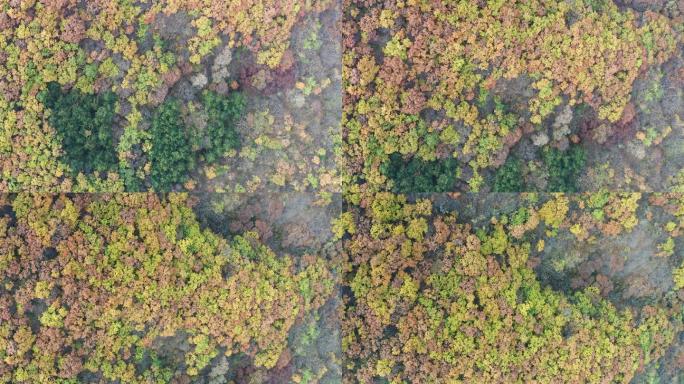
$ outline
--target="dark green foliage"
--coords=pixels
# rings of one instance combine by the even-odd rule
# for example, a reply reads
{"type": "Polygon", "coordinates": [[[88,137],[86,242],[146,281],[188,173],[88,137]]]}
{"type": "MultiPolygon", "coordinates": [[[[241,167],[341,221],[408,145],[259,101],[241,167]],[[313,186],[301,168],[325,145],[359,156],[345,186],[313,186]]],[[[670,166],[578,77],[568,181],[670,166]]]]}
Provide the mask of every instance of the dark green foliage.
{"type": "Polygon", "coordinates": [[[406,163],[399,153],[395,153],[390,156],[390,160],[382,165],[381,172],[394,181],[393,191],[396,193],[429,192],[448,192],[453,191],[456,179],[458,168],[458,162],[452,158],[442,159],[431,161],[427,161],[414,157],[406,163]]]}
{"type": "Polygon", "coordinates": [[[520,160],[514,157],[511,157],[496,171],[493,192],[523,192],[525,187],[522,171],[522,164],[520,160]]]}
{"type": "Polygon", "coordinates": [[[64,160],[76,173],[81,172],[87,173],[95,171],[104,172],[112,170],[117,164],[117,159],[112,137],[112,126],[116,101],[116,97],[111,91],[98,95],[87,94],[74,89],[64,92],[59,84],[55,82],[48,84],[47,90],[42,96],[44,104],[51,109],[49,122],[56,130],[64,151],[64,160]]]}
{"type": "MultiPolygon", "coordinates": [[[[579,146],[571,146],[567,151],[561,151],[556,148],[549,147],[542,149],[541,154],[544,170],[549,174],[547,187],[543,192],[578,192],[577,179],[585,164],[586,156],[584,150],[579,146]]],[[[517,158],[511,157],[495,172],[493,192],[521,192],[532,191],[536,189],[527,185],[524,179],[524,164],[517,158]]]]}
{"type": "Polygon", "coordinates": [[[206,127],[201,130],[196,127],[185,127],[180,105],[177,100],[170,100],[161,105],[155,113],[151,126],[152,140],[152,149],[150,153],[150,159],[152,166],[151,177],[153,186],[159,191],[168,190],[175,184],[183,182],[187,175],[200,158],[210,164],[222,158],[226,151],[238,148],[240,144],[240,139],[234,125],[244,111],[245,101],[243,94],[233,93],[227,96],[220,95],[213,92],[205,92],[202,99],[203,108],[206,113],[207,121],[206,127]]]}
{"type": "Polygon", "coordinates": [[[187,136],[181,115],[179,103],[177,100],[167,100],[156,111],[151,123],[152,147],[149,155],[151,164],[151,180],[154,187],[157,191],[169,190],[173,185],[184,181],[195,163],[190,143],[187,136]]]}
{"type": "Polygon", "coordinates": [[[207,115],[206,139],[203,144],[205,160],[209,163],[213,162],[222,157],[225,152],[229,150],[238,148],[240,143],[239,136],[235,128],[236,122],[243,113],[245,106],[245,99],[243,95],[239,93],[232,93],[227,96],[208,91],[203,94],[203,105],[207,115]]]}
{"type": "Polygon", "coordinates": [[[545,148],[542,152],[542,158],[549,175],[547,188],[547,192],[577,192],[577,188],[576,181],[584,166],[586,159],[585,151],[579,146],[572,146],[567,151],[561,151],[555,148],[545,148]]]}

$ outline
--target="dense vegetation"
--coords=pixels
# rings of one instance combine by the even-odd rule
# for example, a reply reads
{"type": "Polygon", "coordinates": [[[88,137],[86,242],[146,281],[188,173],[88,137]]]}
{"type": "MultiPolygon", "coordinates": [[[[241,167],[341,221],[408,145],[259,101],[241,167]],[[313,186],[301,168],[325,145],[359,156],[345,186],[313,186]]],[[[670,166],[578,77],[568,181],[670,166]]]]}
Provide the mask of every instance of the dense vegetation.
{"type": "MultiPolygon", "coordinates": [[[[85,3],[76,1],[0,1],[0,127],[0,191],[114,191],[169,184],[158,180],[150,183],[149,164],[145,155],[151,133],[144,119],[148,111],[163,103],[176,84],[208,67],[220,75],[213,78],[211,84],[199,82],[197,93],[210,88],[220,94],[228,94],[226,90],[252,86],[251,78],[257,74],[270,84],[278,80],[274,74],[290,73],[293,62],[290,44],[296,24],[331,7],[333,2],[327,0],[310,2],[284,1],[278,2],[244,1],[227,4],[192,1],[115,2],[99,1],[85,3]],[[45,105],[41,96],[51,82],[70,90],[59,105],[45,105]],[[227,72],[231,53],[240,50],[251,67],[243,72],[227,72]],[[86,121],[88,105],[95,109],[103,101],[107,106],[95,122],[86,121]],[[112,113],[118,115],[116,127],[109,126],[115,140],[111,144],[103,126],[112,113]],[[91,125],[99,130],[88,137],[86,129],[91,125]],[[76,93],[99,96],[94,101],[76,93]],[[86,151],[84,158],[76,154],[79,147],[86,151]],[[47,118],[50,110],[61,117],[47,118]],[[112,103],[112,91],[116,96],[116,107],[112,103]],[[73,108],[73,116],[63,108],[73,108]],[[76,129],[67,128],[78,122],[76,129]]],[[[225,148],[234,148],[235,137],[231,132],[210,128],[209,144],[202,144],[210,161],[222,160],[225,148]]],[[[216,102],[217,114],[212,121],[224,123],[238,117],[240,101],[216,102]]],[[[201,175],[203,170],[197,168],[195,173],[201,175]]]]}
{"type": "Polygon", "coordinates": [[[684,117],[684,1],[670,0],[409,0],[218,1],[0,0],[0,384],[153,383],[245,384],[260,383],[629,383],[684,382],[684,117]]]}
{"type": "Polygon", "coordinates": [[[49,83],[43,97],[43,104],[50,109],[49,122],[56,130],[64,152],[65,161],[75,173],[81,172],[85,173],[115,171],[118,163],[112,137],[115,101],[116,97],[111,91],[100,95],[85,94],[75,89],[63,91],[58,83],[53,83],[49,83]]]}
{"type": "Polygon", "coordinates": [[[532,170],[516,157],[510,157],[494,174],[493,192],[518,192],[533,191],[537,188],[525,182],[525,174],[530,173],[542,174],[546,179],[546,185],[543,191],[554,192],[579,192],[579,187],[577,182],[581,173],[584,169],[587,154],[581,146],[573,145],[563,151],[556,148],[545,148],[541,150],[541,161],[539,169],[532,170]]]}
{"type": "Polygon", "coordinates": [[[226,96],[220,95],[210,91],[204,93],[202,100],[202,107],[207,115],[206,130],[206,134],[199,138],[203,147],[205,159],[208,163],[213,163],[222,157],[227,151],[239,148],[240,144],[240,139],[235,126],[239,118],[242,117],[245,106],[245,97],[240,93],[234,92],[226,96]]]}
{"type": "Polygon", "coordinates": [[[394,184],[393,191],[399,193],[422,192],[448,192],[453,190],[456,181],[456,177],[458,170],[458,164],[456,160],[452,158],[428,161],[415,157],[412,158],[408,161],[404,161],[400,154],[394,153],[389,160],[381,169],[382,173],[391,179],[394,184]]]}
{"type": "MultiPolygon", "coordinates": [[[[345,247],[350,272],[346,279],[348,293],[345,310],[343,347],[347,358],[347,382],[372,383],[382,379],[391,382],[628,382],[653,361],[664,354],[682,328],[682,300],[675,295],[664,295],[637,306],[617,308],[607,298],[607,278],[598,274],[595,281],[581,282],[573,292],[560,292],[541,285],[532,266],[536,265],[546,237],[549,241],[561,231],[570,231],[580,243],[601,232],[608,238],[632,231],[638,223],[635,212],[641,198],[639,193],[603,193],[580,195],[547,195],[541,201],[537,195],[521,195],[517,210],[495,218],[486,227],[476,230],[469,224],[459,222],[456,213],[435,214],[430,199],[409,203],[403,196],[379,192],[367,204],[367,211],[353,211],[362,228],[347,225],[348,240],[345,247]],[[546,235],[529,236],[539,228],[546,228],[546,235]]],[[[596,262],[586,255],[579,272],[596,262]]],[[[679,272],[675,268],[672,278],[676,280],[679,272]]],[[[629,283],[622,289],[629,291],[629,283]]]]}
{"type": "MultiPolygon", "coordinates": [[[[377,2],[370,6],[364,1],[349,0],[345,4],[343,71],[345,76],[343,130],[346,159],[344,164],[349,184],[359,184],[372,191],[392,189],[377,170],[393,153],[429,159],[454,157],[463,167],[459,180],[468,183],[467,189],[477,191],[482,188],[489,170],[500,166],[517,142],[533,140],[536,146],[563,147],[571,139],[578,143],[580,129],[572,120],[573,110],[586,107],[594,113],[597,126],[608,132],[620,132],[621,122],[634,117],[634,109],[627,108],[635,79],[648,68],[662,64],[681,47],[681,23],[650,11],[640,15],[628,8],[619,8],[612,2],[575,1],[539,0],[523,2],[508,1],[410,2],[377,2]]],[[[552,180],[549,186],[557,191],[574,189],[552,180]]]]}
{"type": "Polygon", "coordinates": [[[184,181],[187,177],[194,164],[191,146],[185,126],[181,117],[180,107],[178,101],[170,100],[162,104],[153,117],[151,123],[152,147],[150,151],[151,175],[152,184],[156,190],[163,191],[169,190],[174,184],[184,181]]]}
{"type": "Polygon", "coordinates": [[[101,377],[104,381],[133,383],[170,382],[173,377],[195,377],[221,352],[227,356],[246,354],[257,367],[273,368],[287,346],[290,328],[306,314],[317,309],[332,292],[332,276],[321,258],[295,259],[286,255],[277,256],[251,232],[228,241],[199,226],[186,195],[170,194],[167,199],[142,193],[138,194],[55,196],[25,194],[0,197],[4,213],[0,217],[0,377],[1,383],[76,383],[87,377],[101,377]],[[189,343],[187,351],[176,350],[175,343],[189,343]]]}
{"type": "Polygon", "coordinates": [[[341,261],[347,273],[342,283],[346,297],[341,324],[347,382],[369,383],[379,379],[427,382],[447,380],[499,382],[522,381],[555,382],[559,380],[625,382],[660,358],[682,330],[683,261],[674,244],[684,231],[682,193],[652,194],[599,192],[588,194],[521,194],[515,206],[475,229],[453,212],[433,209],[431,200],[408,201],[402,196],[384,192],[341,215],[333,225],[342,242],[342,260],[278,255],[262,244],[254,233],[246,233],[227,240],[199,226],[188,195],[119,194],[111,195],[0,195],[0,320],[0,382],[77,382],[91,378],[137,382],[189,380],[205,375],[223,356],[247,356],[253,366],[278,370],[292,352],[306,347],[316,328],[294,338],[289,332],[335,294],[332,266],[341,261]],[[552,261],[552,267],[574,281],[572,291],[559,291],[540,283],[534,269],[546,243],[570,233],[576,243],[594,244],[597,236],[614,238],[632,233],[640,224],[639,207],[658,215],[659,238],[667,237],[651,254],[671,269],[671,293],[651,288],[646,299],[615,306],[609,293],[630,294],[638,280],[620,282],[624,264],[607,261],[615,270],[592,272],[597,260],[587,253],[575,261],[569,252],[552,261]]]}
{"type": "Polygon", "coordinates": [[[200,123],[192,124],[186,124],[180,101],[173,99],[168,99],[156,109],[152,118],[150,130],[151,136],[151,149],[149,154],[150,158],[151,170],[150,174],[153,187],[158,191],[168,191],[177,184],[184,182],[200,160],[208,164],[212,164],[222,158],[227,151],[239,148],[240,138],[235,126],[237,121],[242,115],[245,105],[244,97],[241,93],[233,92],[226,96],[210,92],[205,92],[200,109],[203,115],[200,119],[200,123]]]}
{"type": "Polygon", "coordinates": [[[525,184],[522,169],[523,166],[521,161],[515,157],[511,157],[496,171],[493,189],[494,192],[520,192],[525,191],[525,184]]]}
{"type": "Polygon", "coordinates": [[[572,146],[566,151],[561,151],[555,148],[548,148],[543,151],[542,158],[549,175],[548,186],[546,190],[556,192],[578,192],[578,187],[576,182],[581,171],[583,170],[586,158],[586,154],[582,148],[578,146],[572,146]]]}

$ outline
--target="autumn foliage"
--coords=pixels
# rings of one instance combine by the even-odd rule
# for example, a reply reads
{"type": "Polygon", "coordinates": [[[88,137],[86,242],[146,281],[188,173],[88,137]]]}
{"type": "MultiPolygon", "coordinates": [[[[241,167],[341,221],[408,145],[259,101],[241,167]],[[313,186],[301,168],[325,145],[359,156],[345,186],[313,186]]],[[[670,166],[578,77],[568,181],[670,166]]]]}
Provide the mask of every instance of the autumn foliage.
{"type": "MultiPolygon", "coordinates": [[[[371,383],[381,379],[391,382],[476,382],[499,383],[522,382],[629,382],[639,370],[663,353],[681,327],[676,308],[670,313],[666,307],[646,306],[639,311],[617,308],[603,297],[596,286],[570,293],[559,292],[540,284],[532,267],[532,246],[521,233],[515,234],[515,228],[531,231],[543,222],[551,231],[567,224],[570,198],[558,194],[536,209],[523,210],[506,219],[494,220],[488,229],[474,230],[470,224],[459,223],[455,213],[435,214],[430,201],[420,199],[411,204],[404,197],[379,192],[356,217],[362,229],[350,234],[345,247],[349,263],[348,292],[343,325],[343,346],[347,360],[346,382],[371,383]]],[[[602,205],[612,200],[635,203],[641,196],[607,194],[602,205]]]]}
{"type": "Polygon", "coordinates": [[[672,20],[647,12],[644,20],[638,20],[635,11],[620,9],[609,0],[601,7],[592,6],[591,1],[570,2],[551,0],[520,1],[374,2],[347,0],[345,6],[343,71],[345,92],[343,117],[347,171],[352,182],[363,184],[372,191],[388,190],[388,181],[377,170],[394,152],[428,161],[453,157],[463,166],[455,189],[476,191],[485,185],[484,171],[499,166],[525,126],[538,130],[562,103],[571,106],[585,105],[594,109],[601,120],[617,123],[630,99],[632,84],[644,68],[662,63],[675,52],[679,39],[672,20]],[[492,94],[514,80],[524,81],[532,96],[515,95],[522,106],[510,105],[495,99],[496,107],[491,109],[492,94]]]}
{"type": "MultiPolygon", "coordinates": [[[[208,59],[220,45],[232,49],[244,48],[253,57],[258,69],[277,71],[285,60],[294,26],[308,13],[321,11],[332,5],[330,1],[299,2],[295,1],[246,1],[220,2],[200,0],[186,1],[167,0],[142,3],[97,0],[85,2],[65,0],[61,1],[0,1],[0,127],[0,191],[10,192],[27,191],[59,192],[86,191],[133,191],[144,188],[150,189],[150,164],[142,164],[150,135],[144,120],[146,109],[161,104],[178,81],[208,59]],[[49,109],[38,96],[46,89],[48,83],[59,84],[63,89],[90,95],[116,95],[116,105],[109,110],[118,117],[108,128],[114,143],[104,153],[114,152],[103,165],[99,158],[96,166],[98,173],[73,161],[68,137],[87,133],[80,130],[60,136],[63,126],[47,113],[49,109]]],[[[207,157],[223,156],[226,138],[219,137],[219,147],[207,150],[207,157]]],[[[107,136],[102,127],[92,137],[107,136]]]]}
{"type": "Polygon", "coordinates": [[[258,367],[273,368],[287,345],[289,331],[301,316],[318,308],[331,293],[333,277],[320,258],[277,256],[252,233],[226,240],[199,226],[187,195],[173,194],[163,198],[150,194],[136,194],[56,196],[22,194],[2,197],[3,215],[0,220],[0,383],[36,383],[75,382],[89,373],[105,380],[130,383],[165,382],[178,375],[197,376],[220,352],[226,355],[247,354],[258,367]],[[190,345],[190,349],[177,355],[162,347],[168,338],[179,338],[190,345]]]}

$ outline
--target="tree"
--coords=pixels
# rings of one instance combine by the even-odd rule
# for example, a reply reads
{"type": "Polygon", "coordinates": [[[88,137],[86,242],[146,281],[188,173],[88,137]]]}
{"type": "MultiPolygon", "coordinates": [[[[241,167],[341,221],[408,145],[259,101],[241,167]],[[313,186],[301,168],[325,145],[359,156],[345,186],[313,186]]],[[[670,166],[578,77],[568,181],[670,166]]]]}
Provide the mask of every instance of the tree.
{"type": "Polygon", "coordinates": [[[548,185],[546,191],[549,192],[578,192],[577,180],[584,167],[586,159],[586,155],[582,147],[577,145],[572,145],[567,151],[561,151],[555,148],[544,148],[542,151],[542,158],[549,175],[548,185]]]}
{"type": "Polygon", "coordinates": [[[520,160],[514,157],[510,157],[496,172],[494,181],[493,192],[525,192],[525,185],[522,173],[522,164],[520,160]]]}
{"type": "MultiPolygon", "coordinates": [[[[663,355],[680,328],[680,309],[669,310],[663,306],[647,308],[639,315],[617,308],[594,287],[574,292],[560,292],[541,285],[530,264],[531,244],[510,234],[507,224],[492,218],[492,225],[474,231],[470,224],[458,222],[456,213],[434,214],[429,200],[418,200],[413,204],[386,191],[375,195],[368,211],[358,210],[352,212],[356,221],[362,223],[346,242],[349,275],[345,280],[345,302],[342,339],[347,361],[345,383],[404,382],[416,383],[449,382],[629,382],[643,366],[663,355]],[[408,229],[420,219],[432,229],[413,237],[408,229]],[[376,236],[373,229],[380,226],[385,229],[381,236],[376,236]],[[377,211],[392,211],[391,217],[377,211]]],[[[549,226],[557,227],[567,212],[568,199],[559,194],[554,201],[546,203],[539,214],[549,226]]]]}
{"type": "Polygon", "coordinates": [[[382,173],[394,182],[393,191],[397,193],[451,192],[454,188],[458,169],[458,162],[453,158],[440,159],[429,161],[424,160],[416,156],[412,157],[408,162],[404,161],[402,155],[398,153],[394,153],[390,157],[389,161],[384,164],[381,169],[382,173]]]}
{"type": "Polygon", "coordinates": [[[155,112],[151,124],[152,147],[149,154],[151,166],[151,183],[157,191],[168,191],[176,184],[184,181],[195,163],[190,142],[181,115],[179,103],[176,99],[168,99],[155,112]]]}
{"type": "Polygon", "coordinates": [[[333,291],[333,277],[326,262],[317,256],[294,257],[279,255],[263,244],[255,233],[246,233],[227,240],[200,225],[192,209],[192,200],[186,194],[120,193],[116,194],[37,195],[23,194],[8,197],[12,215],[0,214],[0,362],[0,383],[81,383],[83,376],[93,372],[103,382],[142,383],[170,382],[170,377],[197,376],[221,351],[228,356],[246,354],[256,367],[273,368],[287,349],[291,330],[325,303],[333,291]],[[191,347],[177,353],[179,339],[191,347]]]}
{"type": "Polygon", "coordinates": [[[207,115],[206,137],[203,150],[206,162],[211,163],[221,158],[226,151],[240,147],[240,139],[236,129],[236,123],[243,114],[246,102],[244,97],[241,93],[233,92],[226,96],[221,95],[211,91],[206,91],[203,95],[203,107],[207,115]]]}
{"type": "Polygon", "coordinates": [[[49,84],[42,96],[45,105],[51,109],[49,120],[50,124],[55,128],[62,144],[65,161],[75,173],[106,172],[114,169],[117,164],[117,159],[112,137],[113,122],[116,99],[115,94],[109,91],[99,95],[87,94],[74,89],[63,91],[58,83],[53,82],[49,84]]]}

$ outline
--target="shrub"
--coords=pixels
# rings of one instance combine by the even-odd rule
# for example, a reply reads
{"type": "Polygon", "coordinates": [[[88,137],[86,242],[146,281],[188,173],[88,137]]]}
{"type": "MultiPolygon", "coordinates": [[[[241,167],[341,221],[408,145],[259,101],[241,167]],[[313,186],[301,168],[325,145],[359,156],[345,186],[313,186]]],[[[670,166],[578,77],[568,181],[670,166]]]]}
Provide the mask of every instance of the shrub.
{"type": "Polygon", "coordinates": [[[393,191],[397,193],[426,192],[448,192],[453,190],[455,185],[458,167],[458,162],[453,158],[441,159],[430,161],[423,160],[415,156],[407,162],[398,153],[394,153],[390,157],[389,161],[382,165],[381,172],[394,181],[393,191]]]}
{"type": "Polygon", "coordinates": [[[105,172],[113,169],[117,163],[116,153],[112,137],[112,127],[116,98],[112,92],[96,95],[83,93],[75,89],[66,92],[62,90],[59,84],[54,82],[49,84],[43,96],[45,105],[52,110],[50,115],[49,122],[56,130],[64,151],[63,158],[75,173],[81,172],[88,173],[95,171],[100,172],[105,172]]]}
{"type": "Polygon", "coordinates": [[[185,180],[194,163],[191,147],[181,116],[178,100],[168,100],[162,104],[154,114],[151,125],[152,147],[149,154],[151,166],[151,182],[155,189],[159,191],[169,190],[172,186],[185,180]]]}

